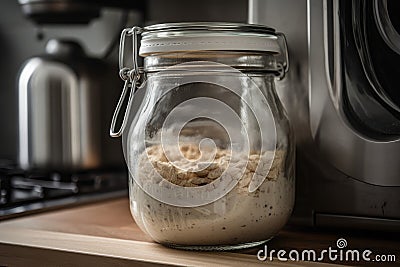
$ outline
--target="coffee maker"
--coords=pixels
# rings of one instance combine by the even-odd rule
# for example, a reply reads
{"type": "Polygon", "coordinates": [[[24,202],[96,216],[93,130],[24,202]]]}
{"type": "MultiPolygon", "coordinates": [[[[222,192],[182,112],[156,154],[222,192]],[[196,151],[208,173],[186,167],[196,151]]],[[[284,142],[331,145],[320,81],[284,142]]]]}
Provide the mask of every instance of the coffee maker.
{"type": "MultiPolygon", "coordinates": [[[[11,84],[15,89],[5,91],[14,94],[7,99],[16,99],[15,110],[9,109],[8,115],[2,118],[8,124],[7,131],[12,132],[14,128],[10,126],[16,121],[16,134],[9,135],[1,140],[2,157],[10,160],[0,160],[0,220],[13,216],[75,203],[87,202],[126,194],[127,177],[120,143],[108,137],[108,128],[121,83],[117,74],[117,49],[120,31],[128,23],[140,24],[144,8],[144,1],[79,1],[71,0],[57,1],[35,0],[22,0],[17,3],[4,4],[11,13],[24,15],[25,19],[16,16],[7,22],[14,25],[13,29],[23,36],[9,52],[14,55],[10,65],[19,62],[13,78],[9,84],[7,79],[2,83],[8,88],[11,84]],[[44,39],[48,39],[45,50],[43,47],[44,39]],[[30,56],[23,58],[19,55],[26,53],[30,56]],[[26,52],[14,53],[19,49],[26,52]],[[17,144],[13,149],[14,138],[17,144]]],[[[12,36],[4,41],[18,39],[12,36]]]]}

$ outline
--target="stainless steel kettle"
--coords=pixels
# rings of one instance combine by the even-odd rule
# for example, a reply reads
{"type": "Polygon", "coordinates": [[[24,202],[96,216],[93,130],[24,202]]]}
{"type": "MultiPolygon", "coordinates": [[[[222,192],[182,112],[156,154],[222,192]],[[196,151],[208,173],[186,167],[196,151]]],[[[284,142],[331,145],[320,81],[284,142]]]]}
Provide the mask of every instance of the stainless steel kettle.
{"type": "Polygon", "coordinates": [[[52,39],[46,44],[46,55],[34,57],[26,61],[20,71],[18,79],[19,131],[19,164],[21,168],[30,170],[35,169],[45,170],[70,171],[96,169],[112,165],[122,166],[123,162],[120,146],[117,142],[110,141],[108,137],[103,135],[107,128],[106,122],[111,118],[113,98],[111,87],[117,88],[107,73],[114,73],[108,69],[108,65],[104,61],[86,56],[81,46],[76,41],[52,39]]]}

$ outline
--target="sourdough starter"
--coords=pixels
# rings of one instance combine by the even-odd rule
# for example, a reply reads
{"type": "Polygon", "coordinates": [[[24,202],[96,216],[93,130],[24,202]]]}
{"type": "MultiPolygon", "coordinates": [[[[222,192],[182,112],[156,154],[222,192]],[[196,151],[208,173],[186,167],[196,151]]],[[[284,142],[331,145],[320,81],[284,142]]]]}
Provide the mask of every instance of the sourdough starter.
{"type": "MultiPolygon", "coordinates": [[[[131,212],[140,228],[147,233],[156,241],[164,244],[188,246],[207,246],[232,245],[267,240],[274,236],[286,223],[291,213],[294,200],[294,186],[293,177],[286,177],[287,172],[285,168],[286,154],[284,150],[276,150],[273,155],[273,159],[271,167],[264,182],[253,192],[249,192],[248,188],[255,171],[256,164],[262,164],[259,153],[254,152],[235,163],[246,168],[242,177],[232,190],[224,196],[212,203],[197,207],[179,207],[166,204],[155,199],[142,190],[140,186],[131,177],[130,186],[131,212]]],[[[226,169],[231,155],[228,150],[218,149],[212,162],[208,162],[208,167],[194,172],[189,168],[181,169],[176,167],[179,163],[172,164],[166,156],[161,146],[156,145],[147,148],[139,158],[138,168],[135,173],[143,180],[154,182],[154,171],[158,172],[165,180],[177,185],[187,187],[203,186],[216,180],[226,169]]],[[[186,159],[194,160],[200,156],[200,152],[195,144],[186,144],[179,148],[186,159]]]]}

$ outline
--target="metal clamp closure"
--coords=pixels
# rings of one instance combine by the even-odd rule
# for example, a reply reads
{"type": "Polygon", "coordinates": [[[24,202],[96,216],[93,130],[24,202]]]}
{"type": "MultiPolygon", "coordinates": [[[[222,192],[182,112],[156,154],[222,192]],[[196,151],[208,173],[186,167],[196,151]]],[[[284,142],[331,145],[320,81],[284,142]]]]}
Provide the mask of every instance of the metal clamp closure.
{"type": "Polygon", "coordinates": [[[281,55],[282,56],[278,57],[283,59],[279,59],[277,65],[279,69],[278,72],[279,72],[278,79],[278,80],[282,80],[285,76],[289,69],[289,56],[287,42],[285,35],[283,33],[277,32],[279,33],[276,33],[277,38],[282,51],[281,55]]]}
{"type": "Polygon", "coordinates": [[[138,27],[133,27],[124,29],[121,34],[119,48],[119,74],[120,78],[124,81],[123,89],[115,110],[112,119],[110,129],[110,137],[120,137],[123,131],[126,126],[128,114],[137,88],[138,88],[138,82],[140,79],[140,74],[139,70],[137,56],[138,58],[138,35],[142,33],[142,28],[138,27]],[[133,67],[131,68],[124,66],[124,58],[125,42],[126,36],[132,36],[133,50],[132,52],[133,56],[133,67]],[[117,120],[120,114],[123,103],[128,93],[130,87],[130,91],[126,109],[125,110],[122,123],[118,130],[115,129],[116,127],[117,120]]]}

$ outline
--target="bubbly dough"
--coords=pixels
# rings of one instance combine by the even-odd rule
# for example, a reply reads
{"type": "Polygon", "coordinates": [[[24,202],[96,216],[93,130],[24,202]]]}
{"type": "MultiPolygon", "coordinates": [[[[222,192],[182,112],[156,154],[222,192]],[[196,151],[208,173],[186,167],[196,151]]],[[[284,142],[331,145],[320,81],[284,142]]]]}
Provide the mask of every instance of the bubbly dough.
{"type": "Polygon", "coordinates": [[[142,190],[135,180],[131,178],[130,187],[131,211],[138,225],[156,241],[165,244],[211,246],[238,244],[266,240],[272,237],[283,227],[291,213],[294,201],[294,182],[293,177],[288,178],[285,163],[287,157],[285,150],[267,151],[267,157],[272,163],[260,162],[261,154],[254,151],[245,157],[244,155],[232,157],[229,150],[218,149],[213,160],[208,162],[195,161],[201,157],[197,144],[184,144],[180,146],[180,151],[184,157],[168,158],[163,148],[159,145],[150,146],[140,155],[136,175],[140,175],[141,180],[155,181],[155,172],[159,173],[164,179],[174,184],[186,187],[202,186],[213,182],[226,170],[229,160],[233,161],[234,170],[245,168],[244,173],[239,181],[231,191],[221,198],[212,203],[198,207],[179,207],[166,204],[155,199],[142,190]],[[266,174],[266,178],[259,188],[253,192],[249,192],[248,188],[253,175],[257,175],[259,170],[266,174]],[[269,170],[264,168],[271,166],[269,170]],[[188,158],[194,162],[187,161],[188,158]],[[258,165],[262,166],[257,170],[258,165]]]}

